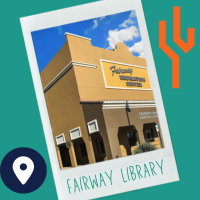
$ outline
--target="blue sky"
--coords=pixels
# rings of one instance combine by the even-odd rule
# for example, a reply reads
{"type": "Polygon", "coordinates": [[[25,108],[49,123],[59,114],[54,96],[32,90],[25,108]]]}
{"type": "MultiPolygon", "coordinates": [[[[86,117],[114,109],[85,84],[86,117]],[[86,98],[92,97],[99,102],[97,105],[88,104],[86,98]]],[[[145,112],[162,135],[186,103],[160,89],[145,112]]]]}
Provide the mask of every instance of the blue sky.
{"type": "Polygon", "coordinates": [[[64,25],[46,29],[32,32],[32,36],[36,54],[36,55],[40,73],[55,55],[63,45],[66,41],[64,34],[66,32],[72,33],[78,35],[85,37],[91,38],[92,45],[98,47],[112,50],[118,42],[124,42],[128,46],[130,51],[133,55],[137,56],[144,57],[144,52],[140,33],[137,19],[135,11],[130,11],[121,13],[92,19],[64,25]]]}

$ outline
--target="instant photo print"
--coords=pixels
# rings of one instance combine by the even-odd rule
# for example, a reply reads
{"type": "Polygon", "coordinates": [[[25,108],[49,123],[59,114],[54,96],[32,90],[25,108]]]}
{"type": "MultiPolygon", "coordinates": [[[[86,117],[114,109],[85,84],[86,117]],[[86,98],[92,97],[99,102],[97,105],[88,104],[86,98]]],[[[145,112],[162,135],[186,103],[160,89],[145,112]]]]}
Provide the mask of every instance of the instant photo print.
{"type": "Polygon", "coordinates": [[[92,199],[180,180],[178,174],[164,108],[144,16],[141,0],[106,0],[26,17],[20,19],[30,66],[38,104],[55,183],[59,200],[82,199],[92,199]]]}

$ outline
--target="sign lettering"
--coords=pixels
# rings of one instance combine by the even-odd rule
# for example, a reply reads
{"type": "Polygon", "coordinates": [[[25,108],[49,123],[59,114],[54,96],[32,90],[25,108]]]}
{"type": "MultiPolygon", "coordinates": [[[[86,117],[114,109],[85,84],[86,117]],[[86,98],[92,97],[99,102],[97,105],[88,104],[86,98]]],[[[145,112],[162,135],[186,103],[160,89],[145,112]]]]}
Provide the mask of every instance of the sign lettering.
{"type": "Polygon", "coordinates": [[[141,67],[129,65],[121,63],[117,63],[109,61],[107,61],[101,60],[101,65],[104,77],[105,83],[107,88],[111,88],[130,89],[140,89],[151,90],[151,87],[148,75],[148,72],[146,67],[141,67]]]}

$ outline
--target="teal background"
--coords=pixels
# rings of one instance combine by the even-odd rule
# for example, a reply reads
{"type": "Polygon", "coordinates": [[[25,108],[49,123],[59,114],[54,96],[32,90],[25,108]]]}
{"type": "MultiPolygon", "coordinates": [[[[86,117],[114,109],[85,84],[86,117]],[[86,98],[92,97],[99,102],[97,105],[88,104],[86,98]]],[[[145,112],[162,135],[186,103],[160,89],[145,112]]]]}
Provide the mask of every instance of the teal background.
{"type": "MultiPolygon", "coordinates": [[[[100,198],[104,200],[125,199],[178,199],[198,199],[199,195],[199,181],[200,176],[198,168],[199,164],[199,152],[200,137],[198,123],[199,125],[199,78],[200,68],[198,60],[199,58],[199,2],[192,0],[188,1],[172,0],[165,1],[153,0],[142,0],[143,6],[151,43],[159,81],[169,127],[174,150],[180,178],[181,181],[116,195],[100,198]],[[180,57],[180,89],[172,89],[171,79],[171,60],[158,46],[158,24],[159,20],[167,20],[167,43],[180,57]],[[173,17],[173,6],[181,6],[181,33],[182,39],[187,40],[187,27],[195,27],[195,46],[187,55],[173,43],[173,31],[172,27],[173,17]]],[[[56,200],[57,196],[44,136],[32,79],[20,23],[19,18],[22,17],[91,2],[90,0],[79,0],[69,1],[59,0],[55,1],[49,0],[40,1],[42,0],[28,1],[5,1],[1,2],[0,12],[1,20],[0,43],[0,58],[1,62],[0,85],[1,89],[0,104],[1,125],[0,150],[0,162],[7,153],[13,149],[19,147],[29,147],[38,151],[44,158],[47,164],[48,170],[47,176],[45,182],[39,189],[32,193],[23,195],[12,192],[6,187],[0,178],[0,198],[8,200],[12,199],[29,200],[41,199],[56,200]]]]}

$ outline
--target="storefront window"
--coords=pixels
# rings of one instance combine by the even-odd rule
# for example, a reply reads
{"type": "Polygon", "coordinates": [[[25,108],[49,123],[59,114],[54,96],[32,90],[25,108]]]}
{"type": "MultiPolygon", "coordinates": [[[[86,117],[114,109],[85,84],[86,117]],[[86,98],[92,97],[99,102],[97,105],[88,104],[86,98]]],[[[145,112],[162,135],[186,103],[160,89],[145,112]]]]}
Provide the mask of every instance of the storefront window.
{"type": "Polygon", "coordinates": [[[136,140],[135,133],[133,132],[128,132],[127,135],[129,142],[130,146],[135,146],[137,141],[136,140]]]}
{"type": "Polygon", "coordinates": [[[102,138],[98,138],[97,140],[96,138],[96,142],[98,153],[98,154],[102,154],[105,153],[104,144],[103,143],[103,139],[102,138]]]}
{"type": "Polygon", "coordinates": [[[153,130],[151,129],[147,129],[146,131],[148,140],[149,142],[153,142],[154,140],[153,134],[153,130]]]}

